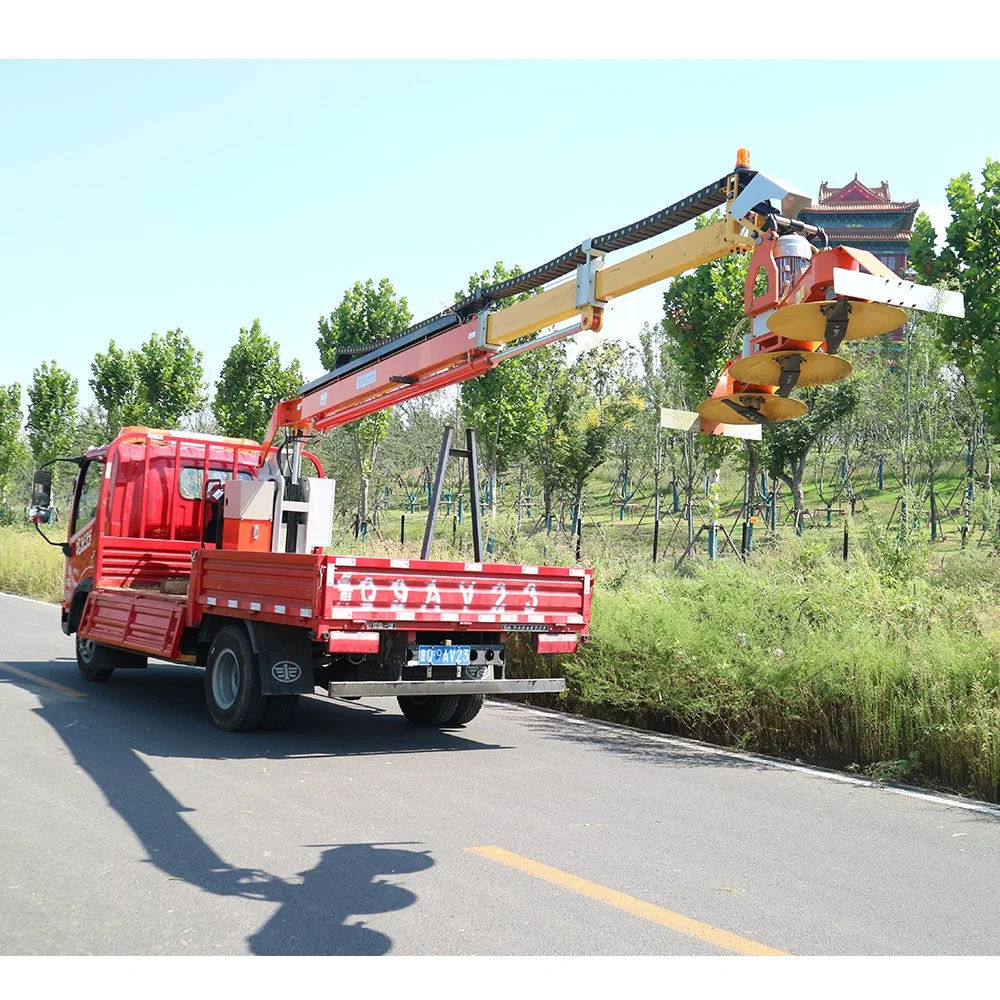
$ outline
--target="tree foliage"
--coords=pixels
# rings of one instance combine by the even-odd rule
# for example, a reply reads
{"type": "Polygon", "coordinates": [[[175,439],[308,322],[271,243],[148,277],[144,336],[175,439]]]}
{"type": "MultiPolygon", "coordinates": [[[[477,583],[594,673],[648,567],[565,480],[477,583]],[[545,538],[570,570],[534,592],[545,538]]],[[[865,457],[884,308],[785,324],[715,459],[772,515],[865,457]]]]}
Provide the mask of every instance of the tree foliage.
{"type": "MultiPolygon", "coordinates": [[[[497,476],[526,456],[530,447],[537,441],[546,407],[543,372],[554,356],[548,348],[539,348],[508,360],[485,374],[462,384],[460,391],[460,410],[463,420],[475,429],[479,448],[486,464],[491,490],[491,499],[495,502],[497,476]]],[[[510,268],[498,260],[493,267],[470,275],[466,290],[454,293],[457,302],[485,287],[521,275],[523,270],[517,265],[510,268]]],[[[503,308],[529,297],[531,292],[498,300],[494,307],[503,308]]]]}
{"type": "MultiPolygon", "coordinates": [[[[383,277],[377,287],[371,278],[363,283],[359,281],[346,291],[340,303],[327,317],[320,316],[317,345],[322,363],[328,371],[336,367],[338,351],[347,347],[374,345],[401,335],[411,324],[412,317],[405,297],[398,297],[390,281],[383,277]]],[[[384,410],[350,423],[350,428],[361,485],[359,513],[363,522],[367,516],[367,486],[377,460],[380,446],[386,434],[390,417],[388,412],[384,410]]]]}
{"type": "Polygon", "coordinates": [[[162,336],[156,332],[137,350],[127,351],[120,349],[112,338],[106,353],[97,352],[91,366],[92,377],[89,382],[103,417],[102,434],[112,438],[124,425],[141,424],[168,429],[178,429],[184,420],[199,412],[208,402],[203,379],[202,354],[178,327],[162,336]]]}
{"type": "Polygon", "coordinates": [[[212,411],[222,434],[260,440],[265,432],[275,404],[296,395],[304,380],[296,358],[287,369],[282,366],[279,345],[262,331],[259,319],[255,319],[250,329],[242,328],[223,365],[212,406],[212,411]]]}
{"type": "Polygon", "coordinates": [[[1000,324],[1000,161],[987,160],[978,185],[973,184],[971,174],[965,173],[951,180],[945,189],[952,220],[947,228],[944,248],[935,256],[927,243],[934,229],[924,222],[914,236],[914,265],[923,280],[946,284],[965,293],[965,319],[941,317],[938,326],[939,335],[955,364],[972,379],[994,433],[1000,433],[1000,324]]]}
{"type": "MultiPolygon", "coordinates": [[[[686,404],[691,409],[710,395],[725,363],[741,352],[741,330],[744,322],[743,293],[748,270],[748,259],[741,255],[731,255],[674,278],[664,295],[664,333],[669,340],[677,364],[683,373],[686,404]]],[[[715,212],[696,221],[696,229],[718,221],[719,213],[715,212]]]]}
{"type": "Polygon", "coordinates": [[[57,457],[68,457],[77,417],[78,382],[67,370],[62,369],[54,359],[51,364],[44,362],[34,370],[32,381],[28,388],[29,402],[26,427],[31,451],[37,466],[57,457]]]}
{"type": "Polygon", "coordinates": [[[195,349],[189,338],[179,329],[169,331],[162,337],[154,332],[134,356],[135,370],[138,383],[140,418],[148,425],[170,429],[179,427],[183,419],[196,413],[205,405],[206,397],[203,379],[202,352],[195,349]]]}
{"type": "Polygon", "coordinates": [[[134,353],[121,350],[112,338],[106,353],[97,352],[91,366],[92,377],[88,380],[96,401],[104,414],[103,431],[106,439],[111,439],[124,426],[138,422],[141,418],[141,406],[138,394],[136,362],[134,353]]]}

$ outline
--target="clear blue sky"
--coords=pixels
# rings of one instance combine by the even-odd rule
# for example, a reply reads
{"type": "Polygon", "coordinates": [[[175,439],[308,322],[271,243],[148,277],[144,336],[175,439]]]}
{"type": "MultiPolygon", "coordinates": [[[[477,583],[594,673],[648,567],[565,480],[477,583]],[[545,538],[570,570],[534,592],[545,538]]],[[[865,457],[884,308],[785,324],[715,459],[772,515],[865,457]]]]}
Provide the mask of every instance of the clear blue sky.
{"type": "MultiPolygon", "coordinates": [[[[587,238],[658,209],[725,174],[739,145],[751,148],[754,165],[816,196],[820,182],[889,181],[894,198],[920,200],[936,219],[944,218],[944,185],[960,172],[980,173],[987,156],[1000,157],[995,108],[1000,62],[372,62],[9,62],[0,63],[0,198],[0,383],[27,383],[39,362],[55,358],[78,378],[86,402],[90,361],[110,340],[134,348],[155,331],[181,326],[203,352],[207,378],[213,382],[239,329],[259,317],[287,361],[297,356],[308,379],[322,372],[315,346],[318,316],[331,310],[354,280],[388,276],[419,320],[441,308],[474,271],[499,260],[531,267],[587,238]]],[[[657,320],[662,287],[627,298],[607,317],[606,334],[633,338],[644,320],[657,320]]]]}

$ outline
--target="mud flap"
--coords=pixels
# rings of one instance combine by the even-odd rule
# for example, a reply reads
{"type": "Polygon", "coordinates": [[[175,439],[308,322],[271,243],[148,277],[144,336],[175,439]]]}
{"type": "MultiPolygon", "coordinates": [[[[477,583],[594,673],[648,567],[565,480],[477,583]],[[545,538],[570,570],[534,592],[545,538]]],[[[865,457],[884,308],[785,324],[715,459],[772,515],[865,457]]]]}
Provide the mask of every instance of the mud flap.
{"type": "Polygon", "coordinates": [[[260,669],[261,692],[264,696],[303,693],[312,693],[314,689],[313,654],[313,645],[306,630],[267,623],[254,622],[247,624],[254,650],[257,655],[260,669]]]}

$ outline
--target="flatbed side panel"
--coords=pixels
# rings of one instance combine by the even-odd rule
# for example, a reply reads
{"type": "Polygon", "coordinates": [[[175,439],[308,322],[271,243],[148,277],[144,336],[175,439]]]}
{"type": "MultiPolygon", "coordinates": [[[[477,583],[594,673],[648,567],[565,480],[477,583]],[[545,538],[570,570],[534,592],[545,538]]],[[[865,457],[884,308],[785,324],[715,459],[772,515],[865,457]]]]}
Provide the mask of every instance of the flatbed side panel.
{"type": "Polygon", "coordinates": [[[318,555],[206,549],[198,552],[194,560],[189,594],[188,625],[196,625],[204,614],[218,614],[298,625],[315,625],[322,591],[321,576],[324,569],[324,557],[318,555]]]}
{"type": "Polygon", "coordinates": [[[191,553],[200,547],[198,543],[160,539],[129,538],[110,536],[102,536],[98,570],[98,586],[115,587],[142,586],[156,586],[164,579],[180,579],[188,577],[191,571],[191,553]]]}
{"type": "Polygon", "coordinates": [[[410,622],[415,629],[447,626],[496,632],[544,626],[556,631],[588,632],[591,579],[590,569],[352,557],[328,557],[323,617],[338,627],[363,627],[366,622],[388,622],[393,629],[410,622]]]}
{"type": "Polygon", "coordinates": [[[105,644],[123,647],[167,659],[176,659],[180,656],[179,646],[185,620],[185,599],[180,597],[132,592],[95,590],[88,598],[79,629],[80,636],[105,644]]]}

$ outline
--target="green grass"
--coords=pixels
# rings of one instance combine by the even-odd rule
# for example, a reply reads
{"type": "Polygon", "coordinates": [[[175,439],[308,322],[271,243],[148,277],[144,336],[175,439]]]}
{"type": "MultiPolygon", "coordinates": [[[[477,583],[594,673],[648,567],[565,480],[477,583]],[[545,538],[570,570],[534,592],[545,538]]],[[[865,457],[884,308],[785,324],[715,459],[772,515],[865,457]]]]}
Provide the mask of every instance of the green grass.
{"type": "MultiPolygon", "coordinates": [[[[1000,800],[1000,562],[979,553],[957,553],[931,573],[901,581],[867,558],[856,558],[846,568],[821,547],[797,541],[746,566],[736,561],[692,564],[681,575],[661,570],[599,581],[595,593],[591,640],[580,656],[561,663],[569,683],[562,707],[607,719],[760,752],[1000,800]]],[[[519,662],[533,669],[547,669],[523,650],[519,662]]]]}
{"type": "Polygon", "coordinates": [[[60,602],[63,595],[63,557],[60,550],[49,545],[31,528],[16,528],[0,526],[0,591],[47,601],[60,602]]]}

